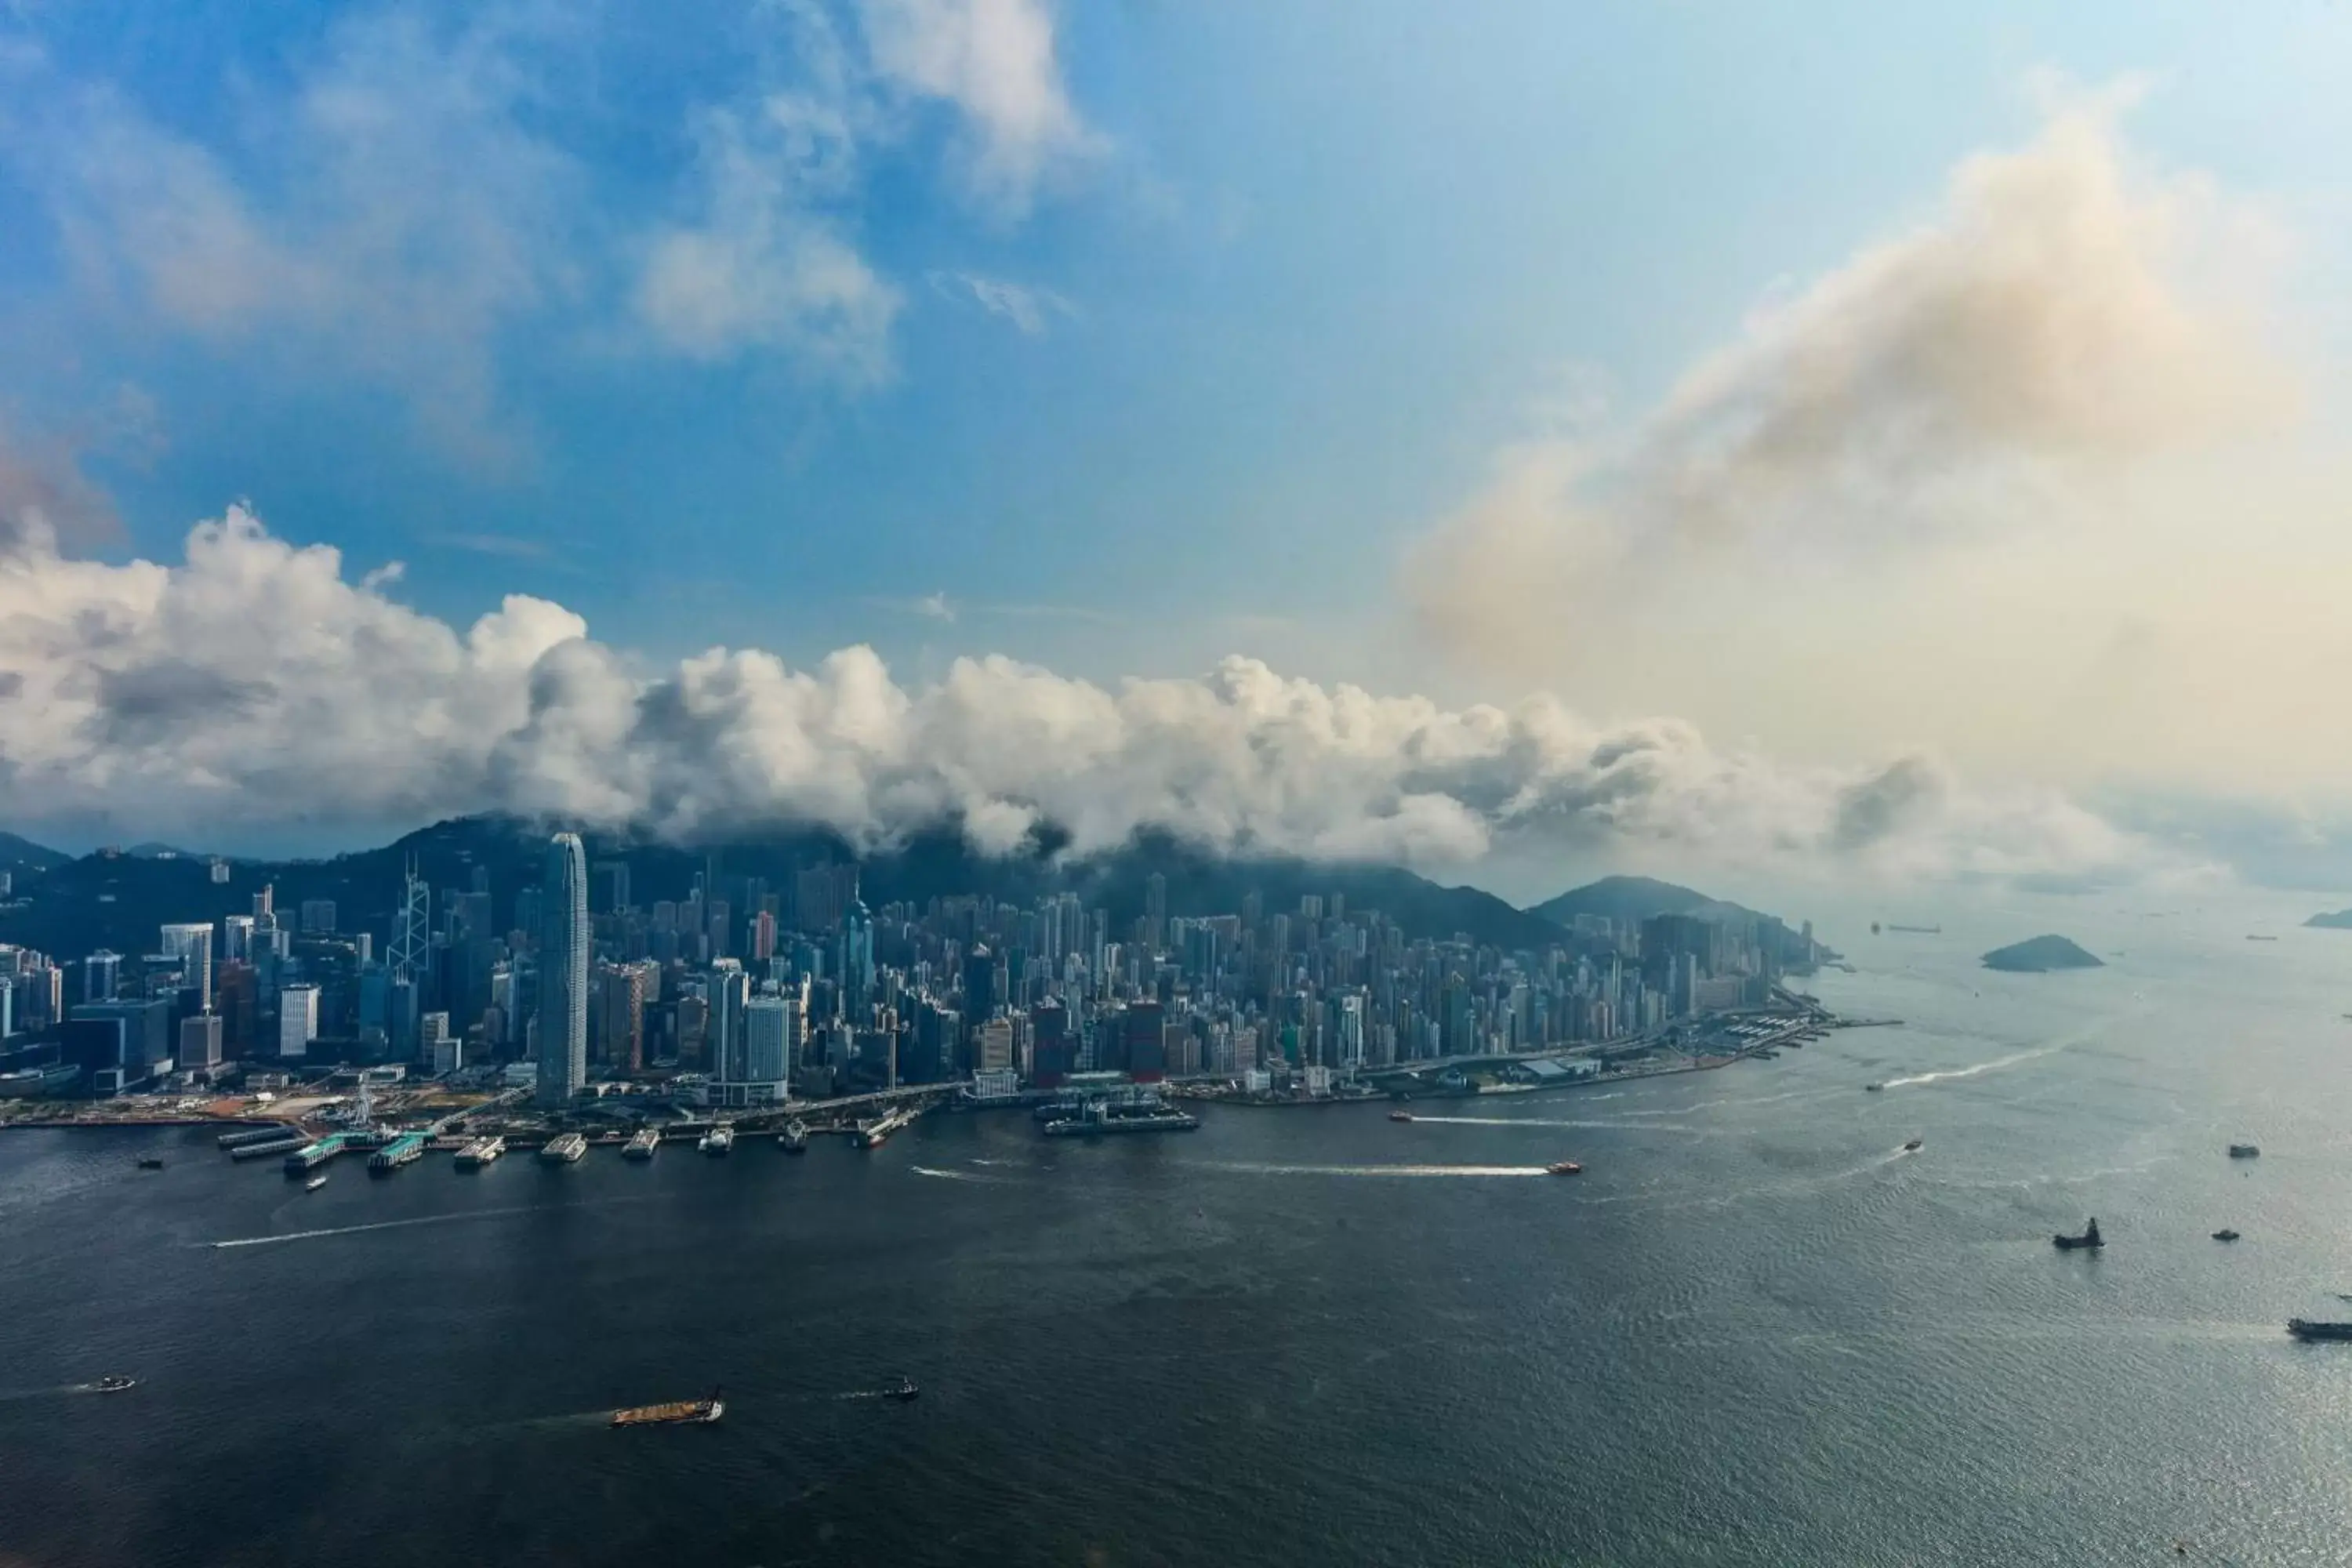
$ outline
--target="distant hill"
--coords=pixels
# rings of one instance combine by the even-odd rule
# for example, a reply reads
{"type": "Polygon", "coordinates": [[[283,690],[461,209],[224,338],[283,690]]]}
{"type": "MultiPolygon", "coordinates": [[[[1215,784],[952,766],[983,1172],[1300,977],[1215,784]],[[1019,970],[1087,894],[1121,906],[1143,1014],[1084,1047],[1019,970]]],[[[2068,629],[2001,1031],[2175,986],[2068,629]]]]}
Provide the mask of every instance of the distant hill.
{"type": "MultiPolygon", "coordinates": [[[[1160,834],[1141,837],[1118,849],[1076,860],[1055,858],[1047,844],[1002,859],[974,854],[954,825],[943,825],[887,852],[861,858],[839,837],[819,829],[787,829],[689,849],[614,835],[588,835],[590,860],[625,859],[636,904],[685,898],[696,874],[716,860],[723,877],[760,877],[789,899],[794,872],[824,862],[859,861],[861,894],[869,906],[975,893],[1022,904],[1066,889],[1108,910],[1118,931],[1143,913],[1147,877],[1165,877],[1170,915],[1234,913],[1254,891],[1267,915],[1296,911],[1303,896],[1343,899],[1349,916],[1378,910],[1412,937],[1449,938],[1458,933],[1504,950],[1538,950],[1563,941],[1559,927],[1475,888],[1445,888],[1402,868],[1320,863],[1277,857],[1229,858],[1160,834]]],[[[31,907],[0,913],[0,937],[70,959],[100,947],[138,953],[155,942],[160,923],[247,912],[261,886],[273,885],[278,908],[291,914],[305,899],[334,899],[342,929],[387,933],[410,857],[435,891],[470,887],[477,868],[487,873],[496,925],[511,926],[516,892],[539,881],[550,828],[511,818],[477,817],[448,820],[382,847],[321,860],[229,861],[226,883],[211,882],[207,858],[155,858],[125,853],[64,859],[43,878],[31,907]]]]}
{"type": "Polygon", "coordinates": [[[1732,903],[1717,900],[1689,888],[1639,876],[1610,876],[1568,891],[1528,910],[1528,913],[1570,928],[1579,915],[1595,916],[1633,924],[1660,914],[1681,914],[1724,921],[1746,921],[1768,918],[1732,903]]]}
{"type": "Polygon", "coordinates": [[[1981,962],[1986,968],[2016,973],[2036,973],[2104,966],[2102,961],[2067,938],[2053,934],[2044,934],[1982,954],[1981,962]]]}
{"type": "Polygon", "coordinates": [[[20,882],[70,860],[72,857],[62,852],[50,849],[13,834],[0,831],[0,870],[9,871],[20,882]]]}
{"type": "Polygon", "coordinates": [[[2303,923],[2307,927],[2327,929],[2352,930],[2352,910],[2315,914],[2303,923]]]}

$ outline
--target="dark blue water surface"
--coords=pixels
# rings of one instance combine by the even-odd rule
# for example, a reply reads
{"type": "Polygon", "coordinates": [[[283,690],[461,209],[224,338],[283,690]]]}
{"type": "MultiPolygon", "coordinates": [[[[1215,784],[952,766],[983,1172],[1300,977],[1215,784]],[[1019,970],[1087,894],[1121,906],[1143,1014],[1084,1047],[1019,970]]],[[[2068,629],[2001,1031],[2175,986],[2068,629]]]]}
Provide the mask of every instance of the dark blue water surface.
{"type": "Polygon", "coordinates": [[[563,1169],[514,1158],[471,1176],[436,1157],[380,1182],[345,1163],[319,1194],[214,1152],[208,1133],[0,1134],[0,1561],[48,1564],[653,1563],[2095,1564],[2179,1561],[2342,1563],[2352,1538],[2352,1348],[2289,1342],[2285,1318],[2352,1312],[2352,933],[2295,931],[2248,944],[2246,918],[2081,909],[2066,930],[2112,958],[2102,972],[2041,977],[1981,973],[1971,954],[2032,928],[1849,940],[1863,973],[1819,983],[1833,1005],[1909,1019],[1724,1071],[1586,1091],[1419,1107],[1449,1120],[1392,1125],[1379,1109],[1207,1112],[1200,1133],[1073,1147],[1010,1115],[934,1116],[872,1154],[823,1141],[803,1160],[748,1142],[723,1162],[673,1147],[645,1167],[602,1150],[563,1169]],[[718,1382],[730,1407],[719,1426],[612,1432],[613,1405],[698,1395],[718,1382]],[[2097,1214],[2112,1243],[2104,1256],[2056,1254],[2048,1237],[2097,1214]],[[866,1396],[905,1372],[924,1388],[911,1405],[866,1396]],[[75,1387],[110,1372],[142,1380],[113,1397],[75,1387]],[[1588,1167],[1573,1181],[1537,1173],[1563,1156],[1588,1167]]]}

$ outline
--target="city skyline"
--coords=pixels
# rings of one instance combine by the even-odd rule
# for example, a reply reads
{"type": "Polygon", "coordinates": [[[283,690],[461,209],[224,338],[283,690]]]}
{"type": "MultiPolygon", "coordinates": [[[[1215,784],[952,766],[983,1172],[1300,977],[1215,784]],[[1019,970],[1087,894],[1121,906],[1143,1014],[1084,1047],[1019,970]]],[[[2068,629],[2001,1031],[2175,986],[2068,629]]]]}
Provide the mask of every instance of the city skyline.
{"type": "Polygon", "coordinates": [[[206,851],[316,852],[482,809],[692,834],[713,820],[815,820],[872,843],[955,813],[989,846],[1047,824],[1097,845],[1138,827],[1479,876],[1532,855],[1566,868],[2028,888],[2352,882],[2352,751],[2302,719],[2342,650],[2326,583],[2352,565],[2331,517],[2345,409],[2326,157],[2347,112],[2315,63],[2344,47],[2325,16],[2234,30],[2186,7],[1861,10],[1825,28],[1625,7],[1478,6],[1445,27],[1297,4],[1223,19],[1017,0],[847,0],[726,12],[692,29],[625,5],[591,18],[362,5],[122,29],[107,5],[8,17],[1,257],[16,356],[0,406],[0,821],[76,849],[159,836],[206,851]]]}

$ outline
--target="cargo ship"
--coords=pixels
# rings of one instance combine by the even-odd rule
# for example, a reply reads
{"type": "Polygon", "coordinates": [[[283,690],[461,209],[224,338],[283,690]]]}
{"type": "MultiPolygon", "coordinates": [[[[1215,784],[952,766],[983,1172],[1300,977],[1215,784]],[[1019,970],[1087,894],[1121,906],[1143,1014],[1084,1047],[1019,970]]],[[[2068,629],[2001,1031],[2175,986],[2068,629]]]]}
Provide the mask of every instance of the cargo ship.
{"type": "Polygon", "coordinates": [[[549,1141],[539,1152],[538,1158],[543,1163],[575,1163],[584,1156],[587,1147],[586,1138],[578,1131],[566,1131],[549,1141]]]}
{"type": "Polygon", "coordinates": [[[2104,1247],[2104,1239],[2100,1232],[2097,1220],[2094,1217],[2087,1222],[2084,1232],[2078,1236],[2055,1235],[2053,1238],[2054,1247],[2062,1250],[2086,1249],[2098,1249],[2104,1247]]]}
{"type": "Polygon", "coordinates": [[[2352,1322],[2315,1321],[2295,1318],[2288,1321],[2287,1331],[2296,1339],[2307,1341],[2340,1341],[2352,1340],[2352,1322]]]}
{"type": "Polygon", "coordinates": [[[623,1149],[623,1158],[632,1161],[649,1161],[656,1155],[661,1141],[658,1131],[651,1128],[642,1128],[632,1134],[623,1149]]]}
{"type": "Polygon", "coordinates": [[[779,1146],[788,1154],[804,1154],[807,1150],[809,1132],[804,1123],[795,1119],[778,1136],[779,1146]]]}
{"type": "Polygon", "coordinates": [[[478,1170],[498,1160],[505,1151],[505,1141],[502,1136],[491,1135],[472,1140],[461,1149],[456,1157],[455,1165],[457,1170],[478,1170]]]}
{"type": "Polygon", "coordinates": [[[386,1175],[422,1157],[425,1152],[425,1139],[423,1133],[411,1133],[399,1135],[370,1156],[368,1167],[371,1175],[386,1175]]]}
{"type": "Polygon", "coordinates": [[[722,1123],[711,1128],[699,1141],[698,1149],[706,1155],[713,1157],[726,1156],[730,1152],[734,1135],[731,1126],[722,1123]]]}
{"type": "Polygon", "coordinates": [[[1046,1124],[1042,1130],[1047,1137],[1094,1137],[1102,1135],[1197,1131],[1200,1120],[1189,1113],[1162,1107],[1124,1111],[1098,1105],[1078,1118],[1046,1124]]]}
{"type": "Polygon", "coordinates": [[[714,1388],[712,1394],[705,1399],[673,1402],[617,1409],[612,1413],[609,1425],[614,1427],[672,1424],[706,1424],[718,1422],[725,1412],[720,1389],[714,1388]]]}
{"type": "MultiPolygon", "coordinates": [[[[875,1121],[859,1124],[857,1134],[860,1146],[868,1150],[878,1148],[898,1131],[910,1124],[917,1114],[910,1109],[894,1109],[875,1121]]],[[[1060,1124],[1052,1124],[1045,1129],[1049,1132],[1054,1132],[1060,1124]]]]}

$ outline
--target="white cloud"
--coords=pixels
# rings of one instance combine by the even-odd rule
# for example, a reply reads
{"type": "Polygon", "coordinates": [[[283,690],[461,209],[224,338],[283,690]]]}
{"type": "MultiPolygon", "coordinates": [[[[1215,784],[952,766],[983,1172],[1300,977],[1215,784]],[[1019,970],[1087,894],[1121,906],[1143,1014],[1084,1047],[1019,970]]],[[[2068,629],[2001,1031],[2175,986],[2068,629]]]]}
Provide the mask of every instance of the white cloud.
{"type": "Polygon", "coordinates": [[[776,94],[749,111],[713,108],[701,114],[696,176],[699,188],[693,221],[662,228],[649,237],[635,300],[640,316],[667,347],[692,357],[716,361],[754,347],[785,350],[804,365],[856,385],[875,383],[889,374],[889,331],[901,304],[899,293],[865,261],[822,205],[841,193],[855,153],[845,122],[797,95],[776,94]]]}
{"type": "Polygon", "coordinates": [[[502,328],[566,295],[576,284],[570,258],[579,173],[570,157],[526,128],[517,110],[541,89],[509,37],[488,24],[446,37],[412,15],[395,13],[337,25],[282,104],[262,101],[224,135],[225,153],[164,128],[109,90],[68,90],[28,162],[45,186],[85,286],[101,298],[221,345],[298,361],[303,356],[408,395],[420,424],[442,444],[492,462],[509,455],[498,408],[495,350],[502,328]],[[243,166],[268,167],[267,184],[239,174],[243,166]]]}
{"type": "Polygon", "coordinates": [[[898,89],[951,103],[964,118],[970,132],[961,160],[973,195],[993,208],[1016,216],[1027,210],[1041,183],[1057,168],[1090,154],[1099,143],[1067,98],[1056,54],[1055,16],[1047,0],[860,0],[864,28],[876,70],[898,89]]]}
{"type": "Polygon", "coordinates": [[[2221,788],[2268,769],[2352,781],[2352,746],[2295,717],[2323,700],[2312,675],[2343,655],[2347,637],[2312,601],[2313,576],[2351,565],[2338,529],[2310,504],[2337,468],[2290,451],[2303,388],[2269,314],[2286,244],[2259,209],[2200,176],[2148,168],[2120,138],[2113,100],[2061,106],[2027,146],[1964,160],[1927,220],[1862,248],[1815,283],[1776,295],[1630,428],[1547,437],[1503,452],[1492,482],[1414,551],[1403,581],[1423,625],[1448,650],[1619,703],[1675,694],[1677,705],[1807,755],[1880,754],[1924,733],[1977,773],[2084,784],[2152,773],[2221,788]]]}
{"type": "Polygon", "coordinates": [[[902,687],[869,648],[847,647],[803,670],[759,650],[714,649],[654,673],[588,637],[584,622],[557,604],[515,595],[464,633],[388,599],[381,579],[350,584],[333,549],[292,547],[237,510],[191,532],[184,563],[109,565],[67,558],[37,531],[0,556],[0,807],[16,826],[106,822],[140,836],[293,823],[375,825],[495,808],[593,823],[635,822],[679,836],[784,819],[822,823],[868,844],[957,815],[983,847],[1002,849],[1046,820],[1068,829],[1080,850],[1113,845],[1148,824],[1215,846],[1460,867],[1496,850],[1675,847],[1723,862],[1835,863],[1901,875],[2123,877],[2162,860],[2148,846],[2051,795],[1981,795],[1924,757],[1855,770],[1798,769],[1715,747],[1685,722],[1592,723],[1549,698],[1462,709],[1286,678],[1237,657],[1200,679],[1131,680],[1111,689],[1000,658],[958,659],[935,685],[902,687]]]}
{"type": "Polygon", "coordinates": [[[928,276],[935,290],[946,298],[971,300],[989,314],[1008,321],[1025,336],[1043,336],[1054,317],[1074,318],[1079,313],[1073,302],[1050,289],[965,272],[934,271],[928,276]]]}

